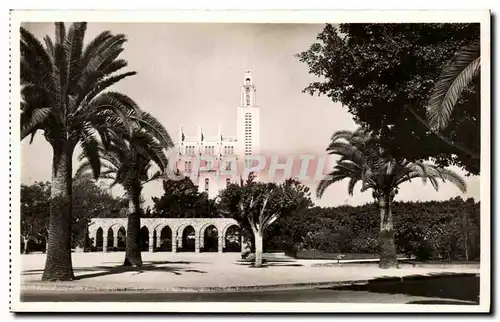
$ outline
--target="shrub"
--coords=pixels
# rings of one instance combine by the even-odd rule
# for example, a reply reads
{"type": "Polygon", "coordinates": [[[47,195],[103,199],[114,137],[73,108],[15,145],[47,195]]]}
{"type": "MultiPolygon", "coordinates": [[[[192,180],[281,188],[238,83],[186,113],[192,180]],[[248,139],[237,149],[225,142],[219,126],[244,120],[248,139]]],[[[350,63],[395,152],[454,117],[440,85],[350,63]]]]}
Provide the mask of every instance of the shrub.
{"type": "MultiPolygon", "coordinates": [[[[417,202],[395,202],[392,209],[394,216],[394,233],[397,251],[409,257],[413,256],[421,260],[435,259],[448,260],[475,260],[479,258],[480,252],[480,204],[471,199],[464,201],[460,198],[455,198],[447,201],[417,202]]],[[[269,236],[267,242],[268,246],[279,244],[282,248],[290,253],[306,250],[315,250],[334,253],[359,253],[376,254],[379,250],[379,214],[376,206],[371,203],[360,206],[344,206],[327,208],[315,207],[278,221],[269,236]]]]}

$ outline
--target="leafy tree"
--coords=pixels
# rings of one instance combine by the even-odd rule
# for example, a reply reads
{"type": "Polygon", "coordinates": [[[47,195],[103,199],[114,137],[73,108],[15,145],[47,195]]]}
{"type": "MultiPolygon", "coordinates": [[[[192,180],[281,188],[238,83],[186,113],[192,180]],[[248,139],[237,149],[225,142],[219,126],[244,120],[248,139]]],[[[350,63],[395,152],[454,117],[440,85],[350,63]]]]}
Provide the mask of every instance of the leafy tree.
{"type": "Polygon", "coordinates": [[[321,80],[313,81],[303,90],[311,94],[326,95],[334,102],[338,102],[345,106],[359,125],[364,126],[380,136],[380,143],[397,159],[402,158],[412,161],[433,159],[440,166],[456,165],[475,175],[479,174],[480,122],[480,111],[477,107],[480,97],[478,83],[474,82],[464,90],[457,102],[448,127],[442,132],[433,131],[426,120],[426,109],[431,91],[435,86],[443,67],[459,49],[479,38],[479,24],[431,23],[364,24],[355,23],[351,24],[341,24],[337,27],[327,24],[317,37],[317,41],[307,50],[298,54],[298,59],[308,65],[310,74],[317,76],[321,80]]]}
{"type": "MultiPolygon", "coordinates": [[[[443,70],[435,86],[431,92],[427,109],[427,114],[430,126],[437,131],[444,129],[449,123],[452,113],[456,106],[459,99],[462,94],[474,81],[478,80],[480,73],[480,41],[476,38],[472,43],[458,51],[450,62],[443,70]]],[[[480,104],[476,108],[480,109],[480,104]]]]}
{"type": "Polygon", "coordinates": [[[166,177],[163,182],[163,195],[159,198],[151,197],[154,204],[152,216],[158,218],[214,218],[219,217],[217,210],[215,200],[209,199],[207,193],[200,193],[197,187],[189,177],[185,177],[180,180],[174,180],[166,177]]]}
{"type": "Polygon", "coordinates": [[[219,194],[220,205],[225,205],[225,209],[231,209],[230,214],[247,228],[249,227],[254,237],[255,253],[255,267],[262,267],[263,242],[264,234],[268,227],[272,225],[280,216],[286,217],[299,210],[306,209],[312,205],[310,197],[309,188],[292,179],[288,179],[282,184],[258,182],[254,181],[255,176],[251,173],[245,185],[242,181],[239,186],[235,184],[231,184],[223,191],[219,194]]]}
{"type": "Polygon", "coordinates": [[[105,218],[120,217],[121,210],[127,208],[127,200],[115,196],[96,184],[96,183],[90,175],[85,175],[79,174],[74,178],[73,185],[73,200],[72,243],[73,247],[86,247],[87,236],[88,232],[88,227],[92,218],[105,218]]]}
{"type": "MultiPolygon", "coordinates": [[[[134,127],[130,132],[126,131],[117,132],[117,136],[111,137],[111,144],[107,147],[102,145],[98,147],[100,157],[104,161],[102,167],[105,169],[101,177],[113,180],[111,186],[118,184],[122,185],[126,193],[129,205],[127,225],[126,251],[124,265],[129,266],[142,266],[141,249],[140,218],[144,217],[142,206],[143,200],[142,193],[143,187],[146,183],[162,178],[168,162],[165,150],[173,146],[170,136],[161,124],[152,116],[148,113],[143,111],[141,116],[142,122],[139,126],[134,127]],[[159,171],[152,173],[151,169],[154,163],[158,166],[159,171]]],[[[92,169],[92,164],[84,161],[76,173],[83,173],[92,169]]],[[[79,158],[83,160],[83,155],[79,158]]]]}
{"type": "Polygon", "coordinates": [[[41,237],[45,237],[48,227],[50,208],[50,182],[36,182],[30,186],[22,184],[21,187],[20,201],[21,219],[21,236],[23,240],[24,250],[25,254],[29,253],[28,244],[29,241],[41,237]]]}
{"type": "Polygon", "coordinates": [[[380,233],[379,237],[380,251],[380,268],[386,268],[398,267],[393,227],[392,202],[398,191],[400,185],[416,178],[421,178],[425,184],[428,180],[437,191],[439,187],[438,180],[453,182],[462,192],[466,192],[466,184],[462,178],[450,170],[419,162],[412,162],[402,159],[396,159],[379,147],[376,136],[362,128],[355,131],[338,131],[333,134],[330,144],[327,149],[328,153],[341,157],[328,175],[330,176],[319,182],[316,193],[320,198],[326,189],[333,183],[348,179],[348,192],[352,196],[356,183],[361,182],[361,193],[371,188],[373,197],[377,203],[380,216],[380,233]]]}
{"type": "Polygon", "coordinates": [[[479,204],[472,199],[465,201],[458,197],[444,202],[406,203],[396,203],[394,212],[397,222],[396,241],[402,251],[409,256],[415,256],[419,260],[434,259],[448,260],[457,259],[463,259],[467,260],[478,258],[480,253],[479,246],[479,204]]]}
{"type": "Polygon", "coordinates": [[[21,28],[20,50],[21,54],[20,70],[21,78],[21,140],[31,135],[31,142],[37,131],[42,130],[53,151],[49,232],[49,243],[47,251],[46,262],[42,280],[74,280],[71,257],[72,187],[72,159],[75,148],[79,143],[92,168],[94,176],[98,177],[100,173],[100,160],[98,154],[98,146],[99,138],[106,146],[115,128],[126,127],[137,118],[138,107],[130,98],[120,93],[105,90],[125,78],[136,72],[118,72],[128,65],[125,60],[118,58],[126,41],[125,34],[112,35],[108,30],[101,33],[84,47],[84,38],[87,26],[86,22],[72,23],[67,31],[64,23],[58,21],[55,25],[55,39],[45,36],[45,46],[28,30],[21,28]]]}
{"type": "MultiPolygon", "coordinates": [[[[472,199],[464,201],[459,197],[444,201],[412,202],[394,202],[391,207],[394,218],[394,230],[396,247],[399,254],[405,254],[410,258],[415,258],[419,260],[468,260],[478,260],[480,255],[480,204],[472,199]]],[[[341,253],[354,257],[359,254],[373,254],[378,253],[379,215],[377,211],[377,207],[373,202],[358,206],[314,207],[292,215],[284,220],[279,219],[274,226],[272,238],[284,242],[286,246],[285,250],[296,252],[296,256],[304,256],[312,250],[330,253],[341,253]]]]}
{"type": "MultiPolygon", "coordinates": [[[[78,246],[83,247],[88,226],[91,218],[98,217],[110,217],[119,212],[120,209],[127,206],[123,199],[115,197],[97,185],[93,179],[89,176],[79,176],[74,179],[72,191],[73,205],[72,228],[72,247],[78,246]]],[[[27,254],[28,251],[27,242],[31,240],[41,240],[48,241],[50,204],[51,187],[50,182],[36,182],[31,185],[21,185],[21,236],[24,240],[25,245],[24,249],[27,254]]]]}

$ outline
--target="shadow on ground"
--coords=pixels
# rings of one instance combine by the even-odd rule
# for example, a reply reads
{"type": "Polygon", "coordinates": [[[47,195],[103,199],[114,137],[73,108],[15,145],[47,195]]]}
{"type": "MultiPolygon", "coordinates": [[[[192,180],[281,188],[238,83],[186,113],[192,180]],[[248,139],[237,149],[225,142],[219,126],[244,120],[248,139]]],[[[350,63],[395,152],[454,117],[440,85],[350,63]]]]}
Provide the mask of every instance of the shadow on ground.
{"type": "MultiPolygon", "coordinates": [[[[462,274],[450,273],[446,274],[438,273],[425,276],[418,275],[401,278],[380,278],[361,284],[323,288],[322,289],[361,291],[376,293],[397,294],[403,294],[413,296],[418,296],[436,298],[441,298],[460,301],[469,301],[478,304],[479,292],[479,276],[476,274],[462,274]]],[[[412,304],[432,304],[432,302],[424,301],[418,301],[423,303],[412,302],[412,304]]]]}
{"type": "MultiPolygon", "coordinates": [[[[302,267],[305,266],[301,264],[285,263],[263,263],[263,265],[259,268],[274,267],[302,267]]],[[[254,263],[252,262],[242,262],[240,263],[234,263],[237,265],[243,266],[254,267],[254,263]]]]}
{"type": "Polygon", "coordinates": [[[446,300],[418,300],[416,301],[412,301],[405,303],[408,304],[415,304],[434,305],[476,305],[479,303],[467,301],[446,300]]]}
{"type": "MultiPolygon", "coordinates": [[[[187,267],[158,266],[156,265],[169,264],[188,264],[192,262],[167,262],[161,261],[159,262],[152,262],[153,264],[149,264],[150,262],[145,262],[142,267],[122,266],[124,265],[116,266],[97,266],[78,268],[73,269],[74,273],[83,272],[91,272],[86,274],[77,275],[76,280],[119,274],[127,272],[136,272],[137,275],[146,272],[160,272],[171,273],[175,275],[182,275],[182,273],[199,273],[203,274],[208,272],[187,267]]],[[[41,270],[32,270],[24,271],[21,275],[34,275],[43,273],[43,269],[41,270]]]]}
{"type": "MultiPolygon", "coordinates": [[[[194,264],[198,264],[207,263],[205,262],[185,261],[143,261],[143,264],[157,265],[176,264],[185,265],[194,264]]],[[[123,261],[116,261],[114,262],[101,262],[104,264],[115,264],[119,265],[123,264],[123,261]]]]}

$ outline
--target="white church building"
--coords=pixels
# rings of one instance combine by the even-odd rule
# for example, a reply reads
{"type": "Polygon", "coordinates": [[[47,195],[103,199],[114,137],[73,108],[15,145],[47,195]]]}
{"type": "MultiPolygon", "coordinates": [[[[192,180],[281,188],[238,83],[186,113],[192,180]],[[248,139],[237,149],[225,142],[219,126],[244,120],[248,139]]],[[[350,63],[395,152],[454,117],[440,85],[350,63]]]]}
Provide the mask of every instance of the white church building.
{"type": "Polygon", "coordinates": [[[184,132],[184,128],[180,125],[178,142],[176,149],[177,154],[176,167],[184,175],[191,178],[198,186],[201,192],[206,192],[211,199],[230,182],[236,182],[241,176],[245,176],[244,169],[251,169],[255,164],[247,157],[259,154],[260,126],[259,107],[256,100],[256,88],[253,82],[251,73],[248,69],[245,74],[241,88],[241,98],[237,110],[237,135],[228,135],[219,126],[218,133],[204,133],[202,125],[198,126],[197,132],[184,132]]]}

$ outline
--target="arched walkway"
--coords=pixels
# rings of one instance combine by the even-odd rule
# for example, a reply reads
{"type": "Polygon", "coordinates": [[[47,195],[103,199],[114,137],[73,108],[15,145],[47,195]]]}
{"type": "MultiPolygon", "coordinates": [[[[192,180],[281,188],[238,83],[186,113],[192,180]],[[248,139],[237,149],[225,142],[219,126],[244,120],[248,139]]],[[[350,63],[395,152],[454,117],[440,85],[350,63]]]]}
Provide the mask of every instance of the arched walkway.
{"type": "Polygon", "coordinates": [[[95,244],[96,251],[103,251],[103,230],[100,226],[96,231],[95,244]]]}
{"type": "Polygon", "coordinates": [[[117,234],[117,249],[120,251],[124,251],[126,247],[126,231],[124,227],[122,226],[121,226],[118,231],[117,234]]]}
{"type": "MultiPolygon", "coordinates": [[[[238,242],[241,237],[242,250],[245,243],[244,236],[237,233],[239,225],[237,221],[231,218],[140,218],[140,233],[141,238],[140,248],[144,251],[169,251],[173,252],[182,251],[198,252],[217,251],[221,253],[225,251],[237,251],[238,242]]],[[[91,218],[88,234],[90,241],[84,249],[95,251],[105,251],[109,250],[122,251],[126,250],[127,226],[127,218],[91,218]]]]}
{"type": "Polygon", "coordinates": [[[239,226],[235,225],[231,225],[231,226],[227,228],[224,238],[225,245],[224,246],[224,251],[227,252],[240,252],[241,250],[241,235],[239,226]]]}
{"type": "Polygon", "coordinates": [[[209,225],[205,230],[203,234],[204,237],[203,252],[217,252],[218,250],[218,232],[217,228],[213,225],[209,225]]]}
{"type": "Polygon", "coordinates": [[[160,232],[158,250],[161,251],[172,251],[172,231],[170,227],[169,226],[165,226],[160,232]]]}
{"type": "Polygon", "coordinates": [[[149,231],[147,227],[145,226],[143,226],[140,231],[141,239],[141,251],[148,251],[149,249],[149,231]]]}
{"type": "Polygon", "coordinates": [[[108,251],[110,250],[114,251],[114,233],[112,228],[109,228],[107,234],[106,246],[108,251]]]}
{"type": "Polygon", "coordinates": [[[182,233],[182,246],[181,251],[189,252],[193,252],[195,251],[196,239],[195,229],[190,225],[185,227],[182,233]]]}

